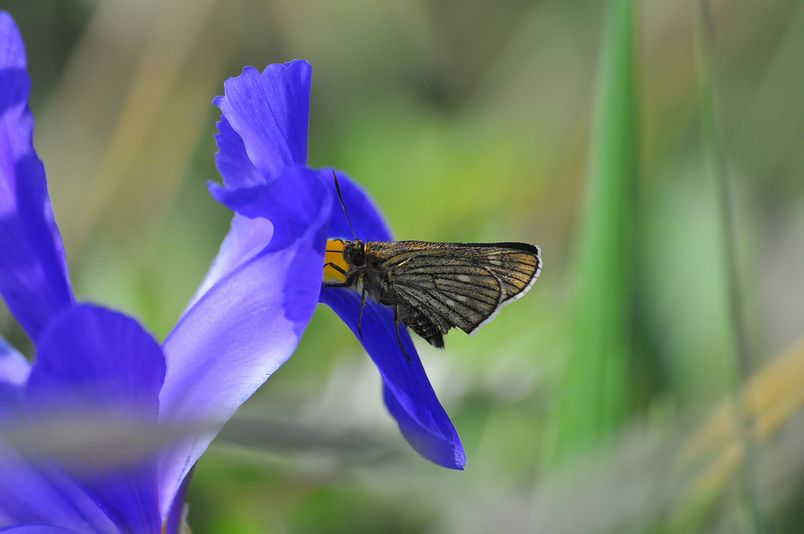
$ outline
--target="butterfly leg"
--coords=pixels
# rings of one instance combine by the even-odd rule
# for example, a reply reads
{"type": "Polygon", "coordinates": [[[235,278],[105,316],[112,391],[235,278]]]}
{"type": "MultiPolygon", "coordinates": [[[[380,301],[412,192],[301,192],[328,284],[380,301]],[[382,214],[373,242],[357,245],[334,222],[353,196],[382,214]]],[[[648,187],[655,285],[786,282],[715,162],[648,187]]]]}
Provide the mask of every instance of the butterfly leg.
{"type": "Polygon", "coordinates": [[[400,348],[407,361],[410,363],[412,361],[411,358],[405,349],[401,339],[400,328],[399,310],[399,306],[395,304],[394,309],[394,320],[397,340],[400,348]]]}
{"type": "Polygon", "coordinates": [[[362,340],[362,325],[363,313],[365,306],[367,290],[367,285],[363,284],[361,295],[361,302],[358,321],[358,335],[362,340]]]}

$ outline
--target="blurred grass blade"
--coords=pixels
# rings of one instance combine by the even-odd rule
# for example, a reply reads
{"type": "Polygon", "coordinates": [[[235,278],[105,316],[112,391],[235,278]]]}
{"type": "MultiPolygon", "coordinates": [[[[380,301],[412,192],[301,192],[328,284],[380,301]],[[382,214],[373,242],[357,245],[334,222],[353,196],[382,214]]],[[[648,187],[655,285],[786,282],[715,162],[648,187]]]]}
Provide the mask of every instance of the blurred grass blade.
{"type": "MultiPolygon", "coordinates": [[[[764,367],[753,374],[738,393],[743,400],[741,405],[752,424],[749,432],[756,441],[766,441],[785,424],[790,422],[804,407],[804,383],[800,380],[804,375],[804,339],[800,341],[782,354],[774,358],[764,367]]],[[[707,494],[716,492],[739,466],[745,451],[733,402],[722,402],[693,436],[688,440],[681,461],[692,463],[713,454],[717,457],[699,476],[697,492],[707,494]]]]}
{"type": "Polygon", "coordinates": [[[638,149],[637,98],[635,83],[635,40],[633,0],[612,0],[608,6],[608,18],[598,76],[598,97],[591,149],[593,153],[590,166],[587,204],[582,229],[577,269],[578,277],[569,360],[559,401],[554,460],[558,461],[606,440],[622,425],[627,415],[632,377],[633,343],[634,245],[635,195],[639,156],[638,149]]]}
{"type": "Polygon", "coordinates": [[[751,423],[741,391],[742,386],[751,373],[751,366],[739,276],[735,225],[734,221],[731,184],[727,172],[724,150],[719,135],[716,89],[717,75],[714,57],[715,49],[715,33],[713,15],[707,0],[700,0],[697,55],[700,85],[702,140],[708,173],[715,183],[722,249],[723,276],[728,288],[726,292],[734,359],[731,386],[734,415],[744,456],[740,471],[743,496],[753,532],[764,531],[756,487],[756,449],[750,429],[751,423]]]}

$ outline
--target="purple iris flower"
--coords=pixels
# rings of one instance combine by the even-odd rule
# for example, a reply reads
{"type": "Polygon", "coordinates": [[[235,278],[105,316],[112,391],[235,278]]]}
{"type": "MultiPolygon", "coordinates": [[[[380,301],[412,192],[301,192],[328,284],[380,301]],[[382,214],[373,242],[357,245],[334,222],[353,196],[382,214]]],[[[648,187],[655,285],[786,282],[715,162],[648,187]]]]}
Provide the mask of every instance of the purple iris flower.
{"type": "MultiPolygon", "coordinates": [[[[322,286],[322,258],[324,238],[353,239],[344,214],[339,207],[331,169],[313,170],[307,166],[308,119],[312,69],[308,62],[298,60],[283,64],[272,64],[262,72],[247,66],[240,75],[225,81],[225,95],[213,100],[223,113],[218,125],[216,162],[224,185],[210,184],[210,191],[215,198],[235,212],[232,227],[217,257],[221,267],[240,262],[256,253],[288,240],[287,236],[299,231],[313,219],[308,212],[318,206],[325,206],[326,223],[313,229],[320,237],[313,249],[301,249],[291,263],[294,274],[304,286],[302,293],[306,299],[312,295],[333,309],[356,335],[361,298],[353,289],[322,286]],[[319,195],[326,195],[327,201],[321,201],[319,195]],[[284,220],[274,219],[281,212],[284,220]]],[[[421,455],[445,468],[464,469],[465,453],[455,428],[435,395],[407,331],[401,330],[401,339],[410,360],[406,358],[397,342],[392,309],[369,300],[364,311],[360,341],[378,368],[383,381],[383,395],[387,408],[396,419],[403,435],[421,455]]],[[[367,194],[341,171],[336,171],[357,237],[365,241],[392,239],[392,234],[379,210],[367,194]]],[[[287,318],[292,317],[300,294],[287,291],[287,318]]],[[[306,323],[299,320],[297,333],[301,335],[306,323]]],[[[216,279],[214,267],[209,282],[216,279]]]]}
{"type": "Polygon", "coordinates": [[[72,291],[62,243],[50,205],[44,167],[33,147],[33,118],[28,105],[30,83],[23,40],[11,16],[0,11],[0,292],[8,308],[35,344],[36,359],[33,365],[4,342],[0,343],[0,526],[21,532],[177,532],[190,471],[218,431],[244,401],[292,354],[317,304],[331,202],[327,186],[306,168],[292,169],[261,191],[268,201],[259,220],[236,216],[232,230],[204,283],[178,323],[161,347],[134,319],[99,306],[77,303],[72,291]],[[58,406],[60,415],[82,415],[102,409],[167,429],[201,421],[204,426],[182,435],[180,440],[130,463],[88,473],[57,459],[31,458],[18,448],[5,422],[20,414],[32,417],[58,406]]]}

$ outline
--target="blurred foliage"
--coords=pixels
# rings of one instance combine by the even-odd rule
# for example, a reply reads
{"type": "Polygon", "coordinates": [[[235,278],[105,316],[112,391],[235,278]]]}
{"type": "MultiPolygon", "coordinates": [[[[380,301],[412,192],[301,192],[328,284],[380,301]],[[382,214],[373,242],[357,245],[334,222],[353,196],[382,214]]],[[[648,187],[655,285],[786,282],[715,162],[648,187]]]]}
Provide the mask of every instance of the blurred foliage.
{"type": "MultiPolygon", "coordinates": [[[[372,191],[399,238],[466,241],[520,240],[541,244],[546,266],[534,290],[474,336],[449,335],[445,352],[419,344],[429,375],[468,448],[466,472],[443,471],[409,452],[381,403],[379,379],[357,343],[329,310],[320,308],[294,357],[253,397],[196,468],[189,496],[193,532],[543,532],[743,530],[751,528],[736,476],[743,456],[727,403],[734,357],[717,189],[708,173],[696,53],[699,1],[633,0],[633,67],[623,91],[613,81],[624,64],[604,58],[606,12],[623,2],[414,0],[410,2],[316,1],[2,0],[0,7],[15,15],[28,45],[38,149],[48,171],[50,190],[79,298],[112,305],[140,318],[160,338],[167,335],[200,281],[228,228],[230,213],[208,197],[203,182],[216,179],[213,98],[241,68],[306,57],[313,65],[310,163],[340,167],[372,191]],[[553,466],[553,438],[582,417],[563,410],[562,396],[603,391],[632,400],[616,414],[607,443],[553,466]],[[630,296],[637,296],[631,362],[612,345],[594,346],[601,335],[620,335],[600,323],[630,296]],[[631,163],[616,166],[601,151],[626,159],[631,163]],[[631,261],[633,273],[610,271],[631,261]],[[628,113],[620,127],[610,117],[628,113]]],[[[803,353],[795,349],[804,331],[804,236],[803,68],[804,5],[795,1],[712,0],[714,53],[703,75],[715,77],[719,150],[732,186],[735,243],[748,343],[748,427],[757,439],[757,503],[771,528],[794,533],[802,528],[803,353]]],[[[4,309],[0,322],[2,336],[32,352],[4,309]]]]}
{"type": "MultiPolygon", "coordinates": [[[[586,211],[579,239],[577,287],[573,312],[573,331],[584,334],[572,336],[555,425],[557,434],[555,457],[562,459],[609,440],[626,422],[636,383],[646,379],[637,375],[635,356],[636,308],[638,281],[635,267],[637,230],[636,191],[640,153],[637,113],[639,104],[635,84],[635,21],[634,6],[631,0],[610,1],[598,75],[597,117],[592,141],[586,211]]],[[[647,353],[645,359],[656,356],[647,353]]]]}

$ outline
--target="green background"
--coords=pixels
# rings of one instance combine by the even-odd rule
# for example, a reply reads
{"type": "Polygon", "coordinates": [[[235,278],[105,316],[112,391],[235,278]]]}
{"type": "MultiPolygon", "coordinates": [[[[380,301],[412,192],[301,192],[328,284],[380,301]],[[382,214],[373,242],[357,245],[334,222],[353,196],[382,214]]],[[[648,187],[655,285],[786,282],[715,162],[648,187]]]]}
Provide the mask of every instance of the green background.
{"type": "MultiPolygon", "coordinates": [[[[536,1],[424,0],[394,1],[82,1],[2,1],[19,23],[28,48],[37,139],[78,298],[113,306],[137,317],[161,340],[170,331],[205,273],[228,227],[231,214],[208,196],[204,182],[219,179],[213,163],[216,111],[210,101],[241,68],[305,57],[313,66],[309,159],[312,166],[337,166],[365,186],[381,206],[398,238],[440,241],[526,241],[542,246],[545,269],[531,292],[474,335],[450,334],[443,352],[417,342],[430,379],[463,439],[468,457],[466,472],[452,472],[423,461],[408,448],[381,402],[380,378],[357,342],[329,309],[320,306],[295,355],[250,399],[198,464],[188,499],[192,532],[437,532],[800,531],[804,526],[804,419],[801,408],[804,397],[804,68],[804,4],[794,1],[536,1]],[[744,383],[751,383],[748,401],[738,401],[744,383]]],[[[1,310],[0,333],[31,356],[31,346],[5,310],[1,310]]]]}

